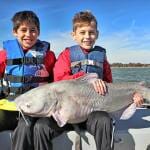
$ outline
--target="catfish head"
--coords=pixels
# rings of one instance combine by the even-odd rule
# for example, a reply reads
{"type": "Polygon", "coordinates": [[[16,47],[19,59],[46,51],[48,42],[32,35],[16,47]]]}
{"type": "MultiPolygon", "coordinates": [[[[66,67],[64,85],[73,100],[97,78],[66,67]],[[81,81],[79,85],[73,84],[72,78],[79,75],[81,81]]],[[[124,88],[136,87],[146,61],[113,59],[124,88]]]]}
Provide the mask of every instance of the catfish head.
{"type": "Polygon", "coordinates": [[[34,117],[38,115],[40,117],[47,116],[51,116],[52,110],[54,107],[56,103],[55,93],[52,91],[48,89],[49,84],[45,86],[41,86],[33,89],[19,96],[15,99],[15,101],[18,111],[22,111],[21,112],[34,117]]]}

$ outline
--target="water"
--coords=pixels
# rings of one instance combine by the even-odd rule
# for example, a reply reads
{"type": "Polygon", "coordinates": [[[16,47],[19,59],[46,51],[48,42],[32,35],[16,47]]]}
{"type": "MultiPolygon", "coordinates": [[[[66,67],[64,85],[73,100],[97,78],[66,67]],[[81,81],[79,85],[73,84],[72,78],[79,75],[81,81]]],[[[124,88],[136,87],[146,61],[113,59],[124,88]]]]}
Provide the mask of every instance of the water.
{"type": "Polygon", "coordinates": [[[112,67],[113,82],[129,81],[129,82],[144,81],[150,83],[150,68],[146,67],[148,68],[114,68],[112,67]]]}
{"type": "Polygon", "coordinates": [[[150,83],[150,68],[146,67],[148,68],[112,68],[113,82],[129,81],[129,82],[144,81],[150,83]]]}

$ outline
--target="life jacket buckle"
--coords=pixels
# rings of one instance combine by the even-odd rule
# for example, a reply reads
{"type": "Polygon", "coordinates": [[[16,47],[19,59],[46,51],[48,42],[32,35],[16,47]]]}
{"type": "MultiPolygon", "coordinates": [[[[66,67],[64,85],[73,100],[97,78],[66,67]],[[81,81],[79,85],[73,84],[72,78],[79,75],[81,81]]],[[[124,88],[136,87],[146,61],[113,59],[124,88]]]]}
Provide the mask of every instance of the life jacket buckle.
{"type": "Polygon", "coordinates": [[[30,57],[32,58],[28,57],[24,57],[26,58],[23,58],[23,63],[27,65],[33,64],[37,64],[37,62],[36,58],[30,57]]]}
{"type": "Polygon", "coordinates": [[[88,58],[87,63],[89,65],[95,66],[96,64],[97,63],[93,60],[89,60],[88,58]]]}
{"type": "Polygon", "coordinates": [[[23,79],[23,83],[28,83],[32,81],[32,76],[24,76],[23,79]]]}

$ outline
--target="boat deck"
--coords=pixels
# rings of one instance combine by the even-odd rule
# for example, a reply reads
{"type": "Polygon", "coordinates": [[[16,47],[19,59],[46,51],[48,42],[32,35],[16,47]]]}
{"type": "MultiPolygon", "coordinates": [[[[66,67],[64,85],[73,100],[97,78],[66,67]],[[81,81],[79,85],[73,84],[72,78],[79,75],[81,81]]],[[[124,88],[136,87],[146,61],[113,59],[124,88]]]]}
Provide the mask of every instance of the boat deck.
{"type": "MultiPolygon", "coordinates": [[[[131,119],[124,121],[118,121],[116,122],[115,139],[115,146],[114,144],[115,150],[147,150],[148,145],[150,145],[150,109],[144,108],[139,108],[131,119]]],[[[76,132],[72,131],[70,131],[70,132],[62,134],[62,135],[54,139],[53,142],[54,150],[75,150],[75,145],[76,132]]],[[[93,137],[93,136],[86,132],[82,132],[81,134],[86,137],[86,140],[84,139],[81,140],[82,148],[82,150],[96,150],[95,143],[93,137]]],[[[0,135],[0,144],[2,148],[3,146],[3,150],[11,150],[11,147],[10,132],[8,131],[4,132],[1,132],[0,135]]]]}

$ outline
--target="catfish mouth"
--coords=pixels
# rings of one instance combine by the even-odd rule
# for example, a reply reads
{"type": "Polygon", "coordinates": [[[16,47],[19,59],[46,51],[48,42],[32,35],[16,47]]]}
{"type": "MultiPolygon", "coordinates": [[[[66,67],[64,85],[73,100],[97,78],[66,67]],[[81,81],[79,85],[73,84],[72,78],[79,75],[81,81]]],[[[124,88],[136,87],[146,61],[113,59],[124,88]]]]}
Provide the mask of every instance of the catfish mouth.
{"type": "Polygon", "coordinates": [[[35,112],[36,111],[33,112],[31,108],[32,107],[27,106],[26,109],[24,109],[20,106],[17,106],[17,110],[21,113],[22,117],[24,117],[24,119],[27,114],[27,116],[36,117],[50,117],[54,111],[57,103],[56,101],[54,104],[49,107],[45,107],[49,105],[46,104],[46,102],[42,108],[41,106],[41,109],[35,112]],[[25,110],[31,110],[29,111],[23,111],[25,110]]]}
{"type": "Polygon", "coordinates": [[[33,108],[29,106],[32,106],[28,104],[24,105],[26,106],[19,104],[16,106],[18,111],[19,111],[22,117],[25,121],[27,125],[29,124],[26,118],[26,116],[37,117],[51,117],[54,112],[55,112],[57,103],[59,102],[55,101],[54,103],[50,105],[46,103],[44,103],[41,107],[37,107],[38,108],[40,109],[36,109],[36,106],[36,105],[32,107],[35,107],[35,109],[31,109],[33,108]],[[36,110],[38,111],[33,111],[36,110]]]}
{"type": "Polygon", "coordinates": [[[35,104],[26,102],[27,103],[21,104],[23,103],[18,104],[17,109],[19,112],[25,115],[31,116],[34,117],[44,117],[45,113],[44,114],[44,109],[46,105],[44,102],[44,104],[39,106],[35,104]]]}
{"type": "MultiPolygon", "coordinates": [[[[26,115],[28,115],[28,113],[24,113],[23,110],[20,107],[17,107],[18,111],[19,111],[27,126],[29,126],[29,122],[28,122],[28,119],[26,119],[26,115]]],[[[34,117],[34,115],[29,114],[29,116],[31,116],[34,117]]],[[[39,116],[40,116],[40,115],[39,116]]],[[[35,116],[36,117],[36,116],[35,116]]],[[[42,117],[42,116],[41,117],[42,117]]]]}
{"type": "MultiPolygon", "coordinates": [[[[22,109],[19,107],[17,107],[18,110],[21,114],[23,118],[25,118],[26,114],[27,116],[36,117],[38,116],[39,117],[44,117],[43,114],[42,116],[40,112],[42,111],[38,112],[40,113],[34,113],[24,112],[23,109],[22,109]]],[[[25,120],[26,119],[24,119],[24,120],[25,120]]]]}
{"type": "MultiPolygon", "coordinates": [[[[27,126],[29,126],[28,120],[26,119],[24,114],[20,107],[18,105],[17,108],[18,112],[19,111],[22,116],[22,117],[24,120],[27,126]]],[[[19,116],[20,116],[20,115],[19,114],[19,116]]]]}

